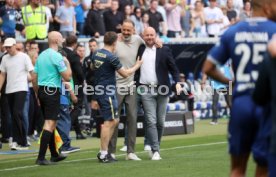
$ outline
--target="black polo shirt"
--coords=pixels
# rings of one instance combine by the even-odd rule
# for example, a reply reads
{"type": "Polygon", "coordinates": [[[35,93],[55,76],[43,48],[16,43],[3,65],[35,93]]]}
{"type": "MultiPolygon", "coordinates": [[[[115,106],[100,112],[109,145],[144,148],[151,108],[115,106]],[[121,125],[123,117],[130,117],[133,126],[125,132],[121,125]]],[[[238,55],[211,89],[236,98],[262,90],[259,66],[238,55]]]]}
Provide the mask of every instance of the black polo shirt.
{"type": "Polygon", "coordinates": [[[154,13],[149,10],[147,12],[149,15],[149,26],[153,27],[158,35],[159,31],[160,32],[159,28],[160,24],[160,22],[163,22],[164,20],[161,13],[157,11],[155,12],[154,13]]]}

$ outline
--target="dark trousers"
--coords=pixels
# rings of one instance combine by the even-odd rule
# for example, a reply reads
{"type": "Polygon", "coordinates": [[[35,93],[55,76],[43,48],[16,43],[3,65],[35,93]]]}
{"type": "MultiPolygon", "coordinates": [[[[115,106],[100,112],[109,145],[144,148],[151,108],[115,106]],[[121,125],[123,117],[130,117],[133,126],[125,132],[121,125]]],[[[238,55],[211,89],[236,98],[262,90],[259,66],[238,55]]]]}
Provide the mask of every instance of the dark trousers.
{"type": "Polygon", "coordinates": [[[74,109],[72,110],[70,114],[71,118],[72,125],[76,133],[77,134],[81,134],[81,131],[79,123],[78,118],[81,113],[83,103],[83,99],[84,93],[83,95],[82,87],[81,87],[78,92],[77,99],[78,97],[78,102],[74,105],[74,109]]]}
{"type": "Polygon", "coordinates": [[[218,117],[218,113],[219,105],[218,107],[219,97],[219,92],[223,93],[228,107],[231,107],[231,102],[232,98],[230,94],[229,96],[229,90],[228,87],[226,92],[224,92],[218,89],[214,89],[213,101],[212,108],[213,113],[213,117],[212,121],[215,122],[217,122],[218,117]]]}
{"type": "Polygon", "coordinates": [[[44,121],[42,113],[41,108],[38,104],[35,94],[35,93],[32,87],[30,89],[30,99],[29,116],[29,126],[28,135],[32,135],[34,132],[34,130],[38,130],[37,131],[39,135],[43,127],[44,121]]]}
{"type": "Polygon", "coordinates": [[[12,137],[12,123],[10,111],[8,103],[7,95],[3,93],[2,94],[0,99],[1,115],[1,126],[2,138],[4,139],[8,139],[6,138],[12,137]]]}
{"type": "Polygon", "coordinates": [[[176,37],[181,36],[181,31],[170,31],[169,29],[167,36],[167,37],[171,38],[175,38],[176,37]]]}
{"type": "Polygon", "coordinates": [[[25,91],[20,91],[18,92],[7,94],[8,101],[10,110],[11,110],[12,124],[12,133],[13,141],[18,143],[18,144],[22,146],[26,146],[27,142],[26,137],[27,135],[25,130],[23,127],[23,110],[27,92],[25,91]]]}

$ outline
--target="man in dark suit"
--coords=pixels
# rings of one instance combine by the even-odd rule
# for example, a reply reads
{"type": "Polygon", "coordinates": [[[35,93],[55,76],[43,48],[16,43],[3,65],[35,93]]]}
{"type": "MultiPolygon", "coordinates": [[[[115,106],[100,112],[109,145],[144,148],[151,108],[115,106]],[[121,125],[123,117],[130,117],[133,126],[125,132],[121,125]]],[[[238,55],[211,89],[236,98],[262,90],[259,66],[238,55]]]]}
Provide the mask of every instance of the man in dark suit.
{"type": "Polygon", "coordinates": [[[178,70],[171,52],[169,48],[165,46],[161,48],[156,48],[155,45],[156,32],[153,27],[149,27],[144,30],[143,37],[145,44],[140,47],[138,51],[138,56],[144,61],[140,69],[137,73],[137,82],[140,84],[138,88],[138,92],[140,92],[144,110],[147,127],[147,133],[150,143],[152,151],[151,150],[150,156],[152,160],[161,160],[159,149],[160,149],[160,144],[163,131],[166,113],[166,108],[171,90],[171,86],[169,77],[169,73],[171,73],[174,81],[176,82],[176,89],[178,94],[180,93],[181,87],[179,83],[179,72],[178,70]]]}
{"type": "Polygon", "coordinates": [[[72,121],[72,124],[75,130],[77,139],[85,139],[81,132],[80,127],[78,120],[78,116],[80,115],[82,107],[83,99],[83,90],[84,76],[81,63],[80,58],[76,52],[74,51],[77,45],[77,38],[75,35],[71,35],[66,38],[65,44],[66,42],[66,47],[63,48],[63,50],[66,54],[72,70],[72,75],[74,83],[74,88],[79,89],[74,91],[76,92],[78,98],[78,102],[74,105],[74,109],[70,113],[72,121]]]}

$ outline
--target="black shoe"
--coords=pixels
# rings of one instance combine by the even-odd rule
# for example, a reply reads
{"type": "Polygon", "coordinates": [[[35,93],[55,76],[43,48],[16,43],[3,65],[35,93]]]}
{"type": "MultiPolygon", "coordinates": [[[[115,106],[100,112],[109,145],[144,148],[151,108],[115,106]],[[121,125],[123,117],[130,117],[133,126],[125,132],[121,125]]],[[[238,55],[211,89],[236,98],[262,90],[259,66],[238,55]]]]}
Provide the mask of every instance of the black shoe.
{"type": "Polygon", "coordinates": [[[113,162],[117,162],[118,160],[115,158],[109,153],[108,155],[109,159],[113,162]]]}
{"type": "Polygon", "coordinates": [[[57,157],[53,157],[53,155],[50,160],[52,162],[58,162],[63,160],[67,158],[67,155],[60,153],[57,157]]]}
{"type": "Polygon", "coordinates": [[[45,159],[43,160],[41,160],[37,159],[35,163],[38,165],[56,165],[56,163],[54,162],[49,161],[45,159]]]}
{"type": "Polygon", "coordinates": [[[97,155],[97,157],[99,161],[99,162],[104,163],[112,163],[118,161],[116,159],[112,158],[113,157],[109,154],[108,154],[103,158],[104,159],[100,158],[101,153],[99,152],[97,155]]]}
{"type": "Polygon", "coordinates": [[[85,139],[87,138],[82,134],[80,133],[76,135],[76,139],[78,140],[85,139]]]}

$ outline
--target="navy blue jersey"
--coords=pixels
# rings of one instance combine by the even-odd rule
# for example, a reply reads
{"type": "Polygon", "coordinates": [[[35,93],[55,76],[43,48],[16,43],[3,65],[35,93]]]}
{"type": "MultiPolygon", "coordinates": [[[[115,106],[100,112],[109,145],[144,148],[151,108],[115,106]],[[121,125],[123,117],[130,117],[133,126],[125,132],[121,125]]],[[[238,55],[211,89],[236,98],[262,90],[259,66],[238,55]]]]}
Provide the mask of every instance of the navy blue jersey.
{"type": "MultiPolygon", "coordinates": [[[[94,68],[94,75],[95,79],[94,84],[94,88],[96,93],[101,93],[98,91],[104,91],[104,95],[106,95],[106,90],[108,90],[113,93],[115,89],[116,84],[115,71],[120,69],[122,66],[117,56],[116,56],[107,50],[105,49],[100,49],[93,54],[92,60],[94,68]]],[[[95,94],[98,95],[100,94],[95,94]]]]}
{"type": "Polygon", "coordinates": [[[253,18],[241,22],[229,28],[222,36],[219,43],[214,46],[209,53],[208,58],[212,63],[223,65],[230,57],[232,60],[233,70],[235,74],[235,85],[233,91],[233,97],[242,95],[246,95],[251,94],[255,86],[255,83],[258,77],[258,68],[259,64],[263,61],[265,52],[266,52],[268,42],[276,31],[276,23],[265,18],[253,18]]]}

